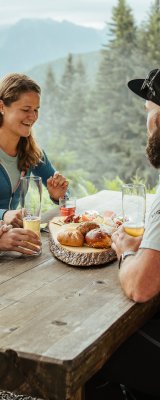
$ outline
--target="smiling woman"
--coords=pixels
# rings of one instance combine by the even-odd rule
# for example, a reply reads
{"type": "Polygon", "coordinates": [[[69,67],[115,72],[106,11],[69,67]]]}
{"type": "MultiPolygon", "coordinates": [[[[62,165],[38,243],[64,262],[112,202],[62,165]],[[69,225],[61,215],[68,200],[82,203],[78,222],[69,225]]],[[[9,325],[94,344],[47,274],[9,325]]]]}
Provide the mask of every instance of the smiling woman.
{"type": "MultiPolygon", "coordinates": [[[[21,94],[18,100],[12,103],[8,104],[8,101],[0,102],[2,108],[1,115],[3,115],[3,131],[8,128],[8,132],[7,139],[2,133],[1,140],[1,146],[3,150],[3,143],[5,147],[6,140],[8,140],[8,144],[7,151],[9,155],[14,156],[17,154],[17,146],[21,137],[30,137],[31,131],[32,126],[36,121],[38,117],[39,99],[39,94],[32,91],[21,94]],[[12,141],[9,140],[11,137],[12,141]]],[[[21,144],[22,147],[22,143],[21,144]]]]}
{"type": "Polygon", "coordinates": [[[40,148],[36,142],[32,134],[32,128],[38,117],[38,112],[40,105],[40,98],[41,90],[37,83],[25,75],[15,73],[6,75],[0,82],[0,170],[0,181],[1,185],[0,202],[0,218],[4,220],[6,224],[10,223],[15,227],[22,227],[22,219],[21,210],[16,210],[19,202],[20,192],[20,177],[25,175],[29,176],[31,174],[41,177],[43,183],[47,188],[50,197],[55,203],[59,203],[59,198],[64,196],[67,190],[68,184],[67,180],[52,166],[45,153],[40,148]]]}

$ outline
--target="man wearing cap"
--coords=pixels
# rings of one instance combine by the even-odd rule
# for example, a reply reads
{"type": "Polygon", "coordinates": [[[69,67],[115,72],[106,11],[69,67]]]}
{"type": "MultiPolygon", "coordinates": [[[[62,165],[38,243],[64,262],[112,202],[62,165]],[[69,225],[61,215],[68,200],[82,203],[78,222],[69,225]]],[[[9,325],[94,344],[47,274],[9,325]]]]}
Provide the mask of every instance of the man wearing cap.
{"type": "MultiPolygon", "coordinates": [[[[101,400],[109,398],[115,400],[122,399],[143,400],[160,399],[160,382],[159,375],[160,353],[160,312],[137,332],[128,339],[115,353],[98,374],[97,374],[86,384],[86,400],[101,400]]],[[[112,236],[113,241],[112,248],[116,251],[119,261],[120,270],[119,275],[120,282],[126,296],[137,302],[144,302],[150,299],[160,292],[160,188],[156,196],[150,211],[146,228],[143,237],[134,238],[125,233],[122,226],[112,236]]],[[[146,100],[145,106],[148,114],[147,119],[147,124],[148,138],[146,150],[149,159],[152,165],[156,168],[160,168],[160,69],[155,69],[150,72],[146,79],[135,79],[128,82],[129,89],[139,96],[146,100]]]]}

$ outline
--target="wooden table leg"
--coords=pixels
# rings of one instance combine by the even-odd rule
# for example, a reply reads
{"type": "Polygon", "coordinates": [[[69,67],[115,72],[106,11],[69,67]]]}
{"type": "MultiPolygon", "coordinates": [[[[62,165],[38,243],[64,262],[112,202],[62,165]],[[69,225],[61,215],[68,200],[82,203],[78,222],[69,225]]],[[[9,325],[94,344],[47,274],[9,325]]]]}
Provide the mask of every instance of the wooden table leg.
{"type": "Polygon", "coordinates": [[[84,389],[84,387],[80,387],[76,392],[69,400],[85,400],[84,389]]]}

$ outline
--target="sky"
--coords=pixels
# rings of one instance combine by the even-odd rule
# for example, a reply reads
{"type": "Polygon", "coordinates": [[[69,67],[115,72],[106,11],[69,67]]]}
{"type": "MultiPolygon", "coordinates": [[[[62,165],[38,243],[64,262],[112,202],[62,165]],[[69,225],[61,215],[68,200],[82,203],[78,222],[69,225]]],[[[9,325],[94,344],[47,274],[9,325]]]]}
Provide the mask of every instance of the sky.
{"type": "MultiPolygon", "coordinates": [[[[113,6],[117,5],[117,0],[24,0],[0,0],[0,25],[14,23],[23,18],[51,18],[58,21],[66,20],[74,23],[80,25],[93,27],[99,29],[104,28],[106,23],[110,21],[112,9],[113,6]]],[[[128,0],[127,4],[132,8],[136,23],[138,24],[146,19],[151,6],[154,0],[128,0]]]]}

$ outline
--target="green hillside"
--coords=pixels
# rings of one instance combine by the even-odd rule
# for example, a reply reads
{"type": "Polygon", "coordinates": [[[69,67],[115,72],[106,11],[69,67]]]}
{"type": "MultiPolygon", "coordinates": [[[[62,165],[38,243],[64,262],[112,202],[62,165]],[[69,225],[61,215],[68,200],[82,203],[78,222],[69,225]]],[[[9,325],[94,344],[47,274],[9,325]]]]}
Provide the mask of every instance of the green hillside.
{"type": "MultiPolygon", "coordinates": [[[[59,82],[63,74],[65,69],[65,65],[67,61],[67,57],[66,57],[55,60],[51,62],[38,65],[30,70],[26,71],[26,73],[34,79],[39,82],[39,84],[43,86],[43,85],[45,81],[47,72],[49,67],[50,67],[54,75],[57,82],[59,82]]],[[[87,77],[90,82],[94,82],[102,56],[101,51],[93,52],[82,54],[73,54],[74,63],[76,64],[80,61],[83,63],[86,71],[87,77]]]]}

